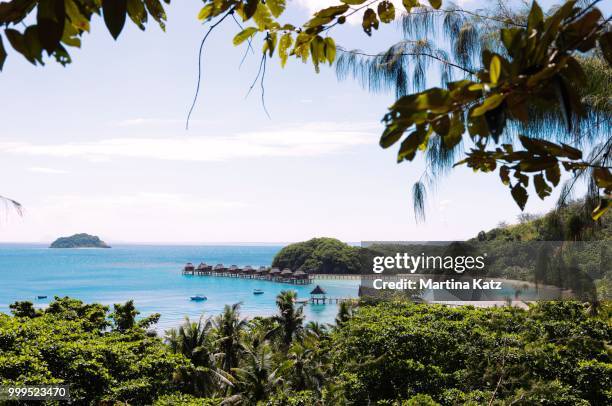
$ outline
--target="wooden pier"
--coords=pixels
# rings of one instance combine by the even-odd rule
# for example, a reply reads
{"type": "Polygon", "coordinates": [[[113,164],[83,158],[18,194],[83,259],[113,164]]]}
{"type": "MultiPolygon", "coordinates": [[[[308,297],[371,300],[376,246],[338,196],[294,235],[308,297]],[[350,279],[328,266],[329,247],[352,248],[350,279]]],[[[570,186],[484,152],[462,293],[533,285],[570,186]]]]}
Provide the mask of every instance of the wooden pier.
{"type": "Polygon", "coordinates": [[[312,283],[311,276],[300,270],[294,272],[289,269],[285,269],[281,270],[277,268],[260,267],[256,269],[250,266],[240,267],[233,265],[226,267],[222,264],[218,264],[214,266],[202,263],[196,267],[192,263],[187,263],[184,267],[182,273],[187,275],[208,276],[253,279],[298,285],[307,285],[312,283]]]}
{"type": "Polygon", "coordinates": [[[344,302],[351,302],[355,301],[355,298],[339,298],[325,297],[319,298],[315,297],[311,297],[308,301],[310,303],[316,305],[334,304],[338,304],[344,302]]]}

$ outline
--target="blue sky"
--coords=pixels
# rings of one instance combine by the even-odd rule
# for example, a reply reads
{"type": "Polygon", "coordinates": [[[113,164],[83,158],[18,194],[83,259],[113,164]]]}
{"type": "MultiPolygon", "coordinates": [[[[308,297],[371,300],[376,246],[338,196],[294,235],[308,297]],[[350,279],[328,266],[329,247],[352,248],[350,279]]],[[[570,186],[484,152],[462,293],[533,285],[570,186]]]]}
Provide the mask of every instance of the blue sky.
{"type": "MultiPolygon", "coordinates": [[[[239,28],[230,20],[212,35],[205,51],[203,85],[188,133],[183,124],[194,91],[197,60],[196,51],[205,29],[196,19],[200,1],[176,1],[168,7],[167,33],[152,24],[142,33],[130,23],[115,43],[97,17],[80,50],[71,50],[74,62],[65,68],[50,61],[45,68],[34,67],[12,52],[0,77],[1,118],[0,137],[0,194],[19,200],[26,207],[23,218],[5,210],[0,219],[0,242],[45,242],[62,235],[80,232],[94,233],[111,242],[288,242],[329,235],[347,241],[374,240],[442,240],[467,238],[504,220],[513,221],[519,210],[496,175],[475,174],[460,168],[444,179],[429,200],[427,222],[416,224],[411,205],[411,186],[423,170],[422,162],[395,164],[395,151],[379,149],[380,119],[393,99],[393,95],[371,95],[352,81],[338,82],[332,68],[323,68],[317,76],[311,67],[293,59],[281,70],[276,59],[269,64],[266,80],[266,102],[271,119],[262,110],[258,87],[244,99],[258,68],[258,55],[250,56],[239,70],[244,48],[234,48],[230,41],[239,28]]],[[[399,38],[396,26],[386,27],[368,39],[357,25],[345,24],[334,35],[340,45],[377,52],[399,38]]],[[[306,21],[309,11],[326,0],[301,0],[291,3],[287,21],[306,21]]],[[[554,204],[555,195],[543,202],[530,192],[528,212],[544,212],[554,204]]],[[[466,7],[474,7],[476,2],[464,1],[466,7]]]]}

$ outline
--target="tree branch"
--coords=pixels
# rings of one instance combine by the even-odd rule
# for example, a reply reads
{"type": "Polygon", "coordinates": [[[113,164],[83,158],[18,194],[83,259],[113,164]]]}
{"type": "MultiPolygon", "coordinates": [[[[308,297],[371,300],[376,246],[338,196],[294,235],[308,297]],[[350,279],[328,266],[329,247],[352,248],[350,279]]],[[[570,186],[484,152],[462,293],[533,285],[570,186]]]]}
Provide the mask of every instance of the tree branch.
{"type": "Polygon", "coordinates": [[[189,121],[194,108],[198,98],[201,81],[202,65],[202,53],[205,42],[212,31],[230,15],[234,13],[234,7],[233,7],[225,14],[215,23],[211,26],[204,36],[200,44],[198,55],[198,72],[196,90],[193,100],[186,119],[186,125],[185,129],[188,130],[189,128],[189,121]]]}
{"type": "MultiPolygon", "coordinates": [[[[459,65],[447,60],[426,52],[400,52],[393,55],[400,56],[422,56],[431,58],[436,60],[442,63],[455,68],[463,71],[472,75],[477,73],[463,66],[459,65]]],[[[368,57],[379,57],[382,55],[376,54],[371,54],[355,50],[346,50],[339,47],[338,51],[346,53],[368,57]]]]}

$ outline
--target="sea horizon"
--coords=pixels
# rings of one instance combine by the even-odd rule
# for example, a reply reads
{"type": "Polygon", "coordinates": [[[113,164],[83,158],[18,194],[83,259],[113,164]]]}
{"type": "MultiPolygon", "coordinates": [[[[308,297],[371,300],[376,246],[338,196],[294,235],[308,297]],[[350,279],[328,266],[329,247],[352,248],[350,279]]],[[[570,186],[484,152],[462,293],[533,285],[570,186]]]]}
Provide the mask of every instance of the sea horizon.
{"type": "MultiPolygon", "coordinates": [[[[10,313],[9,305],[17,301],[30,300],[39,308],[44,308],[52,301],[54,296],[68,296],[90,303],[101,303],[112,308],[113,304],[133,300],[142,317],[158,312],[162,315],[157,329],[162,330],[180,325],[185,316],[196,318],[203,314],[213,316],[221,312],[224,305],[242,302],[242,313],[244,317],[268,316],[276,312],[275,297],[283,290],[295,290],[300,299],[308,298],[311,291],[318,283],[334,297],[357,297],[359,281],[316,280],[311,285],[296,285],[252,279],[183,275],[182,268],[186,262],[223,263],[227,265],[269,266],[282,245],[238,245],[232,244],[186,245],[132,244],[118,244],[109,249],[56,248],[51,250],[46,243],[0,243],[0,280],[4,281],[0,289],[0,312],[10,313]],[[206,302],[191,301],[190,296],[200,294],[207,296],[206,302]],[[264,295],[253,295],[253,289],[263,289],[264,295]],[[38,296],[48,296],[38,300],[38,296]]],[[[307,320],[329,323],[333,322],[337,311],[337,304],[315,305],[307,304],[304,309],[307,320]]]]}

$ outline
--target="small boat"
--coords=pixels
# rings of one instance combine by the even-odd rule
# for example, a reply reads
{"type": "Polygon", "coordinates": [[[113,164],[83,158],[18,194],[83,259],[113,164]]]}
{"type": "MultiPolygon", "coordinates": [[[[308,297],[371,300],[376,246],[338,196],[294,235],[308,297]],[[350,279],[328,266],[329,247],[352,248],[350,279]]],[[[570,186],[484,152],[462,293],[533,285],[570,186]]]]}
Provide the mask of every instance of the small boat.
{"type": "Polygon", "coordinates": [[[264,292],[263,290],[259,289],[254,289],[253,292],[253,294],[258,295],[263,294],[264,292]]]}
{"type": "Polygon", "coordinates": [[[47,297],[47,295],[39,295],[38,294],[37,299],[46,299],[47,297]]]}
{"type": "Polygon", "coordinates": [[[207,297],[202,295],[194,295],[196,296],[192,296],[189,298],[193,301],[203,301],[207,300],[207,297]]]}

